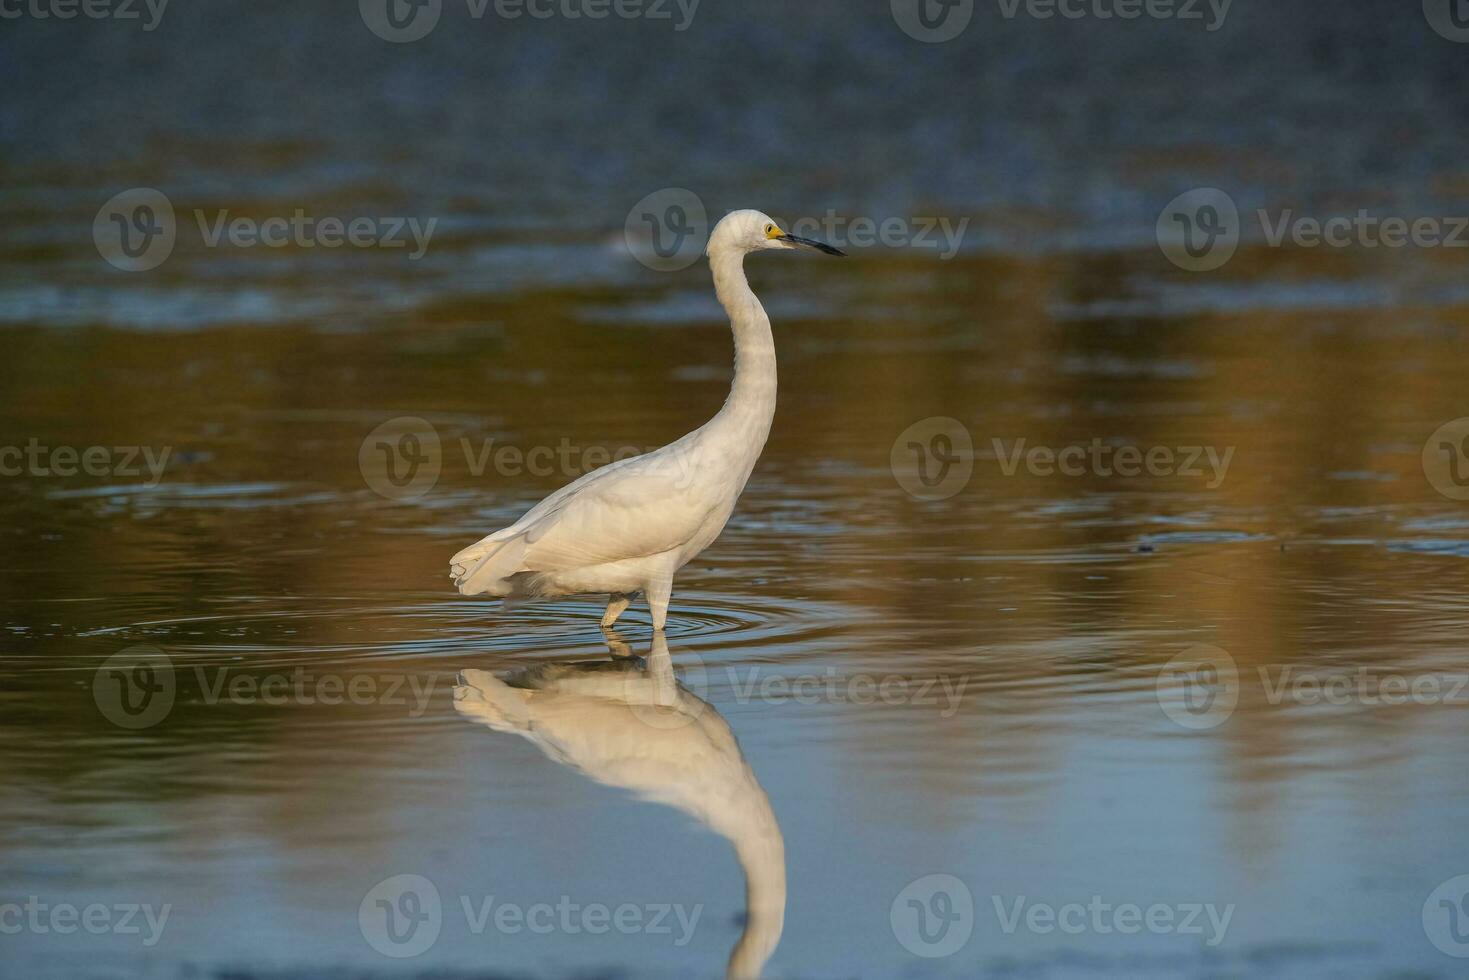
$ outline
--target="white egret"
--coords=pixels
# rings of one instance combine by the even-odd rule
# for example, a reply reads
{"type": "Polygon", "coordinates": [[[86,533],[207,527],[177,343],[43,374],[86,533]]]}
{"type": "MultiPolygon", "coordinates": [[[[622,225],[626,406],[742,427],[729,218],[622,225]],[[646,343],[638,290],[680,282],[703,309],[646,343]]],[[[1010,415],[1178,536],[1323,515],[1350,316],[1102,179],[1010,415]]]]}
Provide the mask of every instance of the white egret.
{"type": "Polygon", "coordinates": [[[735,373],[730,393],[720,411],[707,423],[667,446],[599,468],[551,494],[509,527],[497,531],[453,555],[450,574],[462,594],[513,597],[545,597],[604,592],[610,598],[601,625],[610,627],[640,592],[647,597],[655,631],[664,629],[675,573],[718,538],[766,442],[776,403],[776,357],[769,318],[749,285],[743,268],[744,256],[754,251],[805,247],[836,255],[845,254],[829,245],[785,233],[770,216],[756,210],[739,210],[726,215],[711,232],[707,249],[716,295],[729,317],[735,345],[735,373]]]}
{"type": "MultiPolygon", "coordinates": [[[[787,893],[784,839],[769,800],[722,715],[676,681],[664,635],[655,634],[645,669],[632,659],[537,665],[500,677],[480,669],[463,669],[453,690],[454,706],[461,716],[499,731],[520,735],[540,748],[544,754],[602,784],[628,789],[641,798],[682,810],[732,843],[747,886],[745,927],[728,960],[728,978],[757,978],[782,936],[787,893]]],[[[609,638],[612,650],[627,654],[627,645],[609,638]]]]}

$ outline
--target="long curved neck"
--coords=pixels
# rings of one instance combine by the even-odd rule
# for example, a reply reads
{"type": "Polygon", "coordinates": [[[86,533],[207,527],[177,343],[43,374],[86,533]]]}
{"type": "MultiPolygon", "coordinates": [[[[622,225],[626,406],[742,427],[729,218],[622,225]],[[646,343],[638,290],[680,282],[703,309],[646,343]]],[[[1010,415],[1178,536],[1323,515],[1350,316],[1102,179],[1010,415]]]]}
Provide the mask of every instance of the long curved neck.
{"type": "Polygon", "coordinates": [[[716,295],[729,317],[734,338],[735,354],[735,373],[730,393],[721,410],[710,423],[710,427],[731,428],[749,441],[757,455],[768,434],[775,410],[777,381],[776,358],[770,322],[761,304],[749,285],[743,269],[743,254],[733,250],[722,250],[711,254],[710,261],[716,295]]]}

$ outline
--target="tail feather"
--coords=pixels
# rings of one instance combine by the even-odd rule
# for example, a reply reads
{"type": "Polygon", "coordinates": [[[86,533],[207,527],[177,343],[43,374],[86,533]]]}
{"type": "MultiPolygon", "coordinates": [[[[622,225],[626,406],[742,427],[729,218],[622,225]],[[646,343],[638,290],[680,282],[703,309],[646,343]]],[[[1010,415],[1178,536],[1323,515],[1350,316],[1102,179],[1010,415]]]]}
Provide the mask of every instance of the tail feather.
{"type": "Polygon", "coordinates": [[[510,687],[490,672],[477,669],[466,669],[460,672],[453,692],[455,708],[461,715],[481,722],[498,731],[524,732],[530,728],[531,715],[526,703],[534,692],[510,687]]]}
{"type": "Polygon", "coordinates": [[[461,558],[472,548],[460,553],[451,561],[451,573],[461,594],[470,595],[487,593],[493,595],[506,595],[513,591],[511,577],[523,571],[521,567],[527,545],[523,535],[496,542],[480,542],[486,548],[461,562],[461,558]]]}
{"type": "Polygon", "coordinates": [[[450,558],[451,578],[461,578],[482,558],[490,551],[497,547],[509,536],[502,530],[493,533],[460,550],[450,558]]]}

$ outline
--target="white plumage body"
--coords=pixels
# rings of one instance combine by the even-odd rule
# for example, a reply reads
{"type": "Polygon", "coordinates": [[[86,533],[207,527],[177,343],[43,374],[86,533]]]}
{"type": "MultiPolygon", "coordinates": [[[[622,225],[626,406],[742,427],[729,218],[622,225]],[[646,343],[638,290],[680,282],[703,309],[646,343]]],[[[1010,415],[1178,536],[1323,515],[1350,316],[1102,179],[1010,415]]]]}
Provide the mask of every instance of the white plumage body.
{"type": "Polygon", "coordinates": [[[728,399],[714,419],[675,442],[650,453],[616,462],[587,474],[543,500],[511,526],[492,533],[452,557],[450,574],[463,595],[535,596],[605,593],[611,596],[603,625],[611,625],[637,592],[647,594],[655,629],[663,629],[674,574],[715,540],[725,526],[763,448],[776,406],[776,358],[769,320],[746,280],[742,259],[750,251],[812,243],[783,234],[768,217],[757,211],[737,211],[725,217],[711,234],[708,253],[717,296],[730,318],[735,344],[735,377],[728,399]]]}
{"type": "MultiPolygon", "coordinates": [[[[761,431],[753,452],[743,452],[706,426],[672,444],[645,455],[622,460],[589,473],[540,502],[513,525],[492,534],[454,556],[452,562],[460,590],[466,594],[485,592],[495,595],[561,595],[587,593],[632,593],[645,589],[652,578],[674,573],[713,542],[726,524],[765,438],[761,431]]],[[[751,433],[740,442],[752,443],[756,437],[751,433]]]]}

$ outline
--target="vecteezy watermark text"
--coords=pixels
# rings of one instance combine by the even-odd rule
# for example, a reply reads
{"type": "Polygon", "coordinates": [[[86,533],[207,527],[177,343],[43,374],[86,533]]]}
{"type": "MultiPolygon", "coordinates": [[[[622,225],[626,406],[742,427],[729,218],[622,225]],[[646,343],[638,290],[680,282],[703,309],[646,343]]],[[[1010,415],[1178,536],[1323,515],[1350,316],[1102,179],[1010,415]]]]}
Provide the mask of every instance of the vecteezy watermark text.
{"type": "Polygon", "coordinates": [[[1146,19],[1188,22],[1201,21],[1206,31],[1212,33],[1223,26],[1233,0],[996,0],[1002,15],[1008,21],[1022,13],[1029,18],[1041,20],[1057,19],[1072,20],[1092,19],[1101,21],[1146,19]]]}
{"type": "Polygon", "coordinates": [[[1099,935],[1119,934],[1133,935],[1145,932],[1155,935],[1202,935],[1206,946],[1215,947],[1223,941],[1235,910],[1233,902],[1220,907],[1213,903],[1154,903],[1144,906],[1129,902],[1113,904],[1094,894],[1087,902],[1069,902],[1057,905],[1033,901],[1023,895],[1009,898],[993,894],[991,901],[1002,932],[1010,936],[1021,929],[1036,934],[1045,935],[1058,932],[1068,935],[1094,934],[1099,935]]]}
{"type": "Polygon", "coordinates": [[[314,671],[299,666],[288,672],[274,672],[263,675],[233,671],[228,668],[209,669],[197,666],[192,669],[203,703],[213,706],[222,703],[242,705],[259,704],[268,706],[369,705],[406,707],[408,716],[416,719],[424,714],[439,678],[435,675],[401,674],[345,674],[314,671]]]}
{"type": "MultiPolygon", "coordinates": [[[[1003,20],[1069,21],[1090,20],[1100,21],[1169,20],[1188,24],[1201,23],[1208,33],[1222,28],[1233,0],[995,0],[995,5],[1003,20]]],[[[889,0],[892,18],[908,36],[925,43],[942,43],[958,37],[970,24],[976,5],[975,0],[889,0]]]]}
{"type": "MultiPolygon", "coordinates": [[[[625,20],[671,21],[675,33],[689,29],[701,0],[465,0],[466,11],[471,21],[480,22],[491,12],[500,20],[603,20],[611,18],[625,20]]],[[[444,0],[359,0],[359,12],[364,23],[373,34],[391,43],[405,43],[423,39],[435,29],[444,11],[444,0]]]]}
{"type": "Polygon", "coordinates": [[[781,674],[762,675],[758,667],[746,669],[726,667],[727,679],[738,703],[789,701],[800,705],[836,704],[941,707],[940,717],[948,718],[956,713],[970,679],[966,677],[913,677],[901,675],[877,675],[862,673],[842,675],[830,667],[823,674],[788,676],[781,674]]]}
{"type": "Polygon", "coordinates": [[[151,32],[159,26],[169,0],[0,0],[0,19],[11,20],[26,18],[37,20],[71,20],[80,17],[93,20],[140,21],[144,32],[151,32]]]}
{"type": "Polygon", "coordinates": [[[772,216],[778,225],[788,233],[800,237],[812,237],[838,247],[868,248],[873,247],[925,249],[936,252],[938,259],[950,259],[958,253],[971,219],[966,216],[955,219],[945,216],[889,216],[881,218],[839,215],[835,210],[830,209],[821,217],[797,217],[787,222],[776,216],[772,216]]]}
{"type": "MultiPolygon", "coordinates": [[[[460,894],[454,906],[468,933],[477,937],[492,930],[502,935],[607,934],[666,936],[678,948],[691,942],[703,911],[702,902],[688,907],[680,903],[580,902],[567,895],[528,903],[509,901],[500,896],[460,894]]],[[[359,929],[365,941],[376,951],[391,958],[409,958],[420,955],[433,946],[446,924],[445,904],[437,887],[425,876],[402,873],[383,880],[370,888],[359,904],[359,929]]]]}
{"type": "Polygon", "coordinates": [[[69,477],[83,474],[93,476],[138,477],[146,472],[150,479],[145,486],[155,487],[160,483],[173,447],[123,446],[94,446],[84,447],[43,445],[38,438],[32,437],[25,445],[0,446],[0,477],[15,477],[26,475],[37,477],[69,477]]]}
{"type": "Polygon", "coordinates": [[[1075,444],[1059,448],[1044,446],[1028,446],[1025,438],[1018,438],[1008,448],[1002,439],[994,438],[992,446],[1004,476],[1014,476],[1023,465],[1027,473],[1036,476],[1138,476],[1208,478],[1207,487],[1214,490],[1224,481],[1235,447],[1225,447],[1222,452],[1215,446],[1158,446],[1110,445],[1095,437],[1088,445],[1075,444]],[[1201,464],[1207,462],[1207,472],[1201,464]]]}
{"type": "Polygon", "coordinates": [[[168,902],[158,907],[145,903],[90,903],[80,907],[70,902],[47,902],[32,894],[23,902],[0,902],[0,935],[15,935],[23,933],[69,935],[79,931],[94,935],[141,935],[143,947],[152,948],[160,941],[172,908],[168,902]]]}
{"type": "Polygon", "coordinates": [[[1469,674],[1448,672],[1405,674],[1378,667],[1359,667],[1354,669],[1328,671],[1302,670],[1290,665],[1274,667],[1257,666],[1256,670],[1268,704],[1275,706],[1288,702],[1301,705],[1363,706],[1430,705],[1469,705],[1469,674]]]}
{"type": "Polygon", "coordinates": [[[417,217],[376,217],[360,216],[348,219],[332,216],[314,218],[298,207],[290,217],[276,216],[259,219],[243,216],[232,216],[227,208],[211,213],[197,208],[193,214],[206,247],[217,248],[224,242],[236,248],[267,247],[334,248],[346,246],[357,248],[412,248],[406,257],[416,261],[425,254],[439,219],[432,217],[423,222],[417,217]]]}

